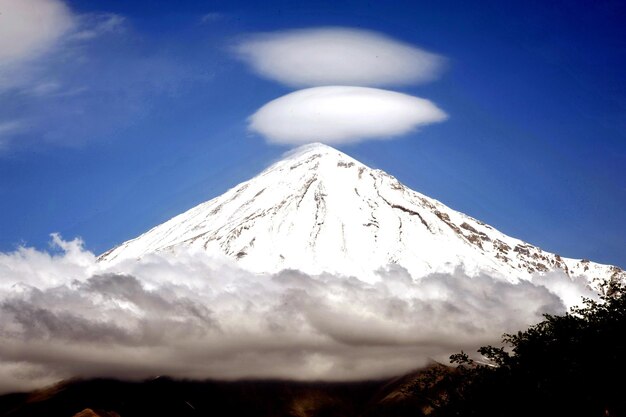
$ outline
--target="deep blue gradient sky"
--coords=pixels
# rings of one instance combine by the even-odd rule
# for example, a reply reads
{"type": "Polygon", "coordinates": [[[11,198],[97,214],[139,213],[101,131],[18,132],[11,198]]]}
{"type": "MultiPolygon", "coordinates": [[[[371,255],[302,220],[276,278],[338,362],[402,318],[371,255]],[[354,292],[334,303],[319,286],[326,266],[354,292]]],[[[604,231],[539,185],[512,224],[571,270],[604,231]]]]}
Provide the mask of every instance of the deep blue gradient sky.
{"type": "Polygon", "coordinates": [[[96,18],[106,12],[125,18],[121,28],[83,43],[71,43],[36,65],[40,79],[52,80],[62,87],[54,94],[26,93],[23,88],[0,91],[0,122],[18,121],[21,127],[0,137],[0,251],[10,251],[20,244],[46,248],[50,232],[59,232],[66,238],[81,236],[90,250],[100,253],[199,203],[216,196],[260,171],[290,148],[268,144],[261,138],[248,132],[246,120],[259,106],[293,90],[254,74],[231,54],[232,45],[246,33],[325,26],[342,26],[376,31],[447,57],[448,68],[435,83],[393,89],[433,101],[449,115],[448,120],[394,140],[364,142],[338,148],[369,165],[383,169],[416,190],[487,223],[506,233],[564,256],[626,266],[626,6],[623,1],[585,2],[338,1],[124,1],[73,0],[67,3],[76,15],[96,18]]]}

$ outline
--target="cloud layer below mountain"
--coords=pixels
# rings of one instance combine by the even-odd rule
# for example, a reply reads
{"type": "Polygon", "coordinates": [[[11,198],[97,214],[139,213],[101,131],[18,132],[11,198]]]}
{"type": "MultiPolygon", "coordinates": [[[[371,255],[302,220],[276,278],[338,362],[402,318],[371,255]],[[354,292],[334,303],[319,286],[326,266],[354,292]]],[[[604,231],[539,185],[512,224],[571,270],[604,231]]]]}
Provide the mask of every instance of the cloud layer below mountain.
{"type": "Polygon", "coordinates": [[[370,139],[387,139],[411,132],[422,126],[445,120],[448,116],[431,101],[396,92],[366,87],[326,86],[299,90],[276,99],[266,104],[249,118],[249,128],[254,132],[261,134],[271,143],[290,144],[300,144],[318,141],[330,144],[351,143],[370,139]]]}
{"type": "Polygon", "coordinates": [[[443,57],[372,31],[338,27],[322,27],[322,28],[291,30],[251,35],[237,45],[235,49],[238,56],[250,65],[260,75],[294,87],[302,87],[326,85],[344,85],[381,86],[415,84],[434,80],[440,75],[445,61],[443,57]]]}
{"type": "MultiPolygon", "coordinates": [[[[392,268],[379,272],[380,280],[370,285],[354,277],[326,275],[310,276],[298,271],[286,271],[273,275],[250,274],[225,259],[212,259],[201,253],[148,256],[139,261],[126,262],[106,271],[78,240],[68,242],[55,237],[53,254],[26,248],[0,255],[0,386],[2,392],[32,388],[72,376],[142,378],[163,374],[191,378],[238,378],[242,377],[345,380],[390,376],[421,366],[433,359],[445,361],[448,354],[497,341],[503,332],[513,331],[540,320],[542,314],[564,312],[564,300],[544,286],[529,282],[507,283],[483,275],[468,277],[460,270],[450,275],[438,274],[413,279],[402,269],[392,268]]],[[[584,288],[563,275],[549,278],[571,294],[589,295],[584,288]]]]}

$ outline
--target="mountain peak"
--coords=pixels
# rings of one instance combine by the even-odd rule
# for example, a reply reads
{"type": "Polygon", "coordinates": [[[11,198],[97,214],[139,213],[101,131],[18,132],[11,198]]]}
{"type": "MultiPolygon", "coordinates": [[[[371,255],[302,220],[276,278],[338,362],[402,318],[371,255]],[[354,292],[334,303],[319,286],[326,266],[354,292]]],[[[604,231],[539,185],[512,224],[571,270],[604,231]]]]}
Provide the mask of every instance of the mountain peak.
{"type": "Polygon", "coordinates": [[[237,261],[242,267],[257,272],[275,272],[285,269],[296,269],[313,274],[328,272],[375,280],[377,270],[396,264],[407,270],[414,278],[437,272],[451,273],[459,267],[472,276],[483,273],[513,281],[557,271],[573,276],[582,276],[590,282],[625,276],[619,268],[579,260],[563,258],[517,239],[505,235],[494,228],[406,187],[391,175],[372,169],[330,146],[316,143],[299,147],[252,179],[238,185],[220,196],[199,205],[102,255],[99,260],[112,263],[127,259],[135,259],[154,252],[202,251],[212,256],[227,256],[237,261]]]}
{"type": "Polygon", "coordinates": [[[316,152],[314,151],[323,152],[333,152],[331,151],[341,152],[332,147],[321,142],[313,142],[304,144],[293,149],[286,154],[296,154],[306,152],[316,152]]]}
{"type": "Polygon", "coordinates": [[[323,181],[328,180],[334,182],[338,180],[342,175],[336,170],[349,167],[356,167],[362,172],[370,169],[363,164],[344,153],[330,146],[320,143],[309,143],[301,146],[289,151],[284,154],[282,159],[273,164],[261,173],[258,177],[265,177],[269,175],[276,175],[279,182],[283,182],[290,178],[290,180],[297,180],[306,181],[310,180],[309,176],[313,176],[316,180],[323,181]]]}
{"type": "Polygon", "coordinates": [[[358,162],[346,154],[328,145],[318,142],[302,145],[287,152],[283,156],[282,161],[295,161],[309,158],[313,155],[317,155],[318,158],[325,157],[330,157],[358,162]]]}

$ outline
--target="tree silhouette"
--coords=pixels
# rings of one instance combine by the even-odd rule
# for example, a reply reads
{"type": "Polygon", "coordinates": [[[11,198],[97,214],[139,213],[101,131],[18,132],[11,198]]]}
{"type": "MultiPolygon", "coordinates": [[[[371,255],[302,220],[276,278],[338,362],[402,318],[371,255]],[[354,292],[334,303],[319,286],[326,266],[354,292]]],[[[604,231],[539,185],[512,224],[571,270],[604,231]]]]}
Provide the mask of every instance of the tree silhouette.
{"type": "Polygon", "coordinates": [[[613,283],[608,285],[604,296],[598,301],[586,299],[583,307],[573,309],[563,316],[545,315],[544,321],[516,334],[504,334],[502,347],[487,346],[478,349],[484,360],[478,361],[463,352],[451,356],[451,362],[458,365],[449,386],[445,405],[435,411],[433,415],[450,416],[599,416],[624,416],[626,411],[626,383],[624,379],[626,367],[626,291],[622,284],[613,283]]]}

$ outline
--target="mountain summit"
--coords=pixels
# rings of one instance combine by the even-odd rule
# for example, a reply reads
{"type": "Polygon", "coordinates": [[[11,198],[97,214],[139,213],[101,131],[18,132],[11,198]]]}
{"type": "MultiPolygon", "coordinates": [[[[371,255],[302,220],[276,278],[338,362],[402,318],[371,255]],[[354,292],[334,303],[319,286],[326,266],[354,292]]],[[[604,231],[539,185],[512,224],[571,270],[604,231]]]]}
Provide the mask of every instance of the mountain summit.
{"type": "Polygon", "coordinates": [[[125,259],[138,258],[153,252],[188,250],[203,251],[213,256],[227,256],[236,260],[243,267],[255,272],[275,272],[285,269],[294,269],[313,274],[326,272],[371,279],[380,268],[399,265],[416,277],[435,272],[451,272],[461,266],[469,276],[484,273],[512,281],[559,270],[573,278],[581,277],[592,283],[626,277],[625,272],[616,267],[561,257],[504,234],[494,228],[406,187],[392,176],[380,170],[372,169],[341,152],[326,145],[313,144],[300,147],[255,177],[234,187],[222,195],[193,208],[101,255],[100,261],[112,264],[125,259]]]}

